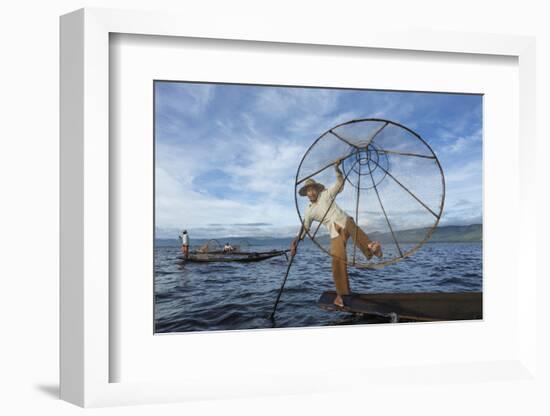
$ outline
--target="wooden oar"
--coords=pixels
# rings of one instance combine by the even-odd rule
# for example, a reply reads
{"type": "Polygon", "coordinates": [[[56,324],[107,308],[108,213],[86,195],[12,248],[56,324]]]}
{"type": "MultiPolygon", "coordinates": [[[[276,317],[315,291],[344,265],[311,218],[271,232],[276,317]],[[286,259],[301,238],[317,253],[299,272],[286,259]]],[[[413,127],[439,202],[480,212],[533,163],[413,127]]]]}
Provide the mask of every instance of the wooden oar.
{"type": "Polygon", "coordinates": [[[287,268],[282,284],[275,302],[272,312],[269,317],[269,319],[273,320],[281,296],[288,277],[290,269],[292,265],[295,256],[296,256],[298,244],[302,240],[298,239],[296,246],[295,254],[291,255],[287,268]]]}

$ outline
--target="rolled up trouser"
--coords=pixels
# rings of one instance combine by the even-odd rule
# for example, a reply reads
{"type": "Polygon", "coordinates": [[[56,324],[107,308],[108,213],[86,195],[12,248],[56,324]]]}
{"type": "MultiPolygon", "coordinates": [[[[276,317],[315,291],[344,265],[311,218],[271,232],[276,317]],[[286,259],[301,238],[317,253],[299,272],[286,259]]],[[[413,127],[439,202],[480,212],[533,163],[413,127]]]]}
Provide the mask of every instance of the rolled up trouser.
{"type": "Polygon", "coordinates": [[[368,246],[371,242],[367,235],[357,226],[352,218],[348,217],[345,228],[341,228],[337,224],[336,227],[339,233],[338,237],[331,239],[332,271],[337,294],[340,295],[348,295],[350,292],[349,281],[347,269],[347,260],[346,249],[347,241],[350,236],[359,249],[360,249],[367,259],[371,259],[373,255],[368,246]]]}

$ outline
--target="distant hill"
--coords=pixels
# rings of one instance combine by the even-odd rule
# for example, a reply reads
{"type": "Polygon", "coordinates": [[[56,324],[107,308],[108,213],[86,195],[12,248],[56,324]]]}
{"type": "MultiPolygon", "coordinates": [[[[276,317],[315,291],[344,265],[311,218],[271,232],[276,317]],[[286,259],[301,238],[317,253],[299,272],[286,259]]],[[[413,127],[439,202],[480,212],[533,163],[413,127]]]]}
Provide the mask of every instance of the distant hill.
{"type": "MultiPolygon", "coordinates": [[[[284,237],[280,238],[266,237],[220,237],[215,239],[223,246],[227,242],[234,246],[241,246],[243,249],[250,245],[259,246],[277,246],[288,247],[293,238],[294,237],[284,237]]],[[[156,239],[155,244],[157,247],[164,246],[179,246],[181,243],[179,239],[156,239]]],[[[190,239],[191,247],[199,246],[213,239],[195,238],[190,234],[190,239]]]]}
{"type": "MultiPolygon", "coordinates": [[[[477,242],[482,241],[482,224],[474,224],[466,226],[441,226],[436,229],[428,241],[429,243],[448,242],[477,242]]],[[[278,238],[266,237],[221,237],[217,239],[222,244],[228,242],[233,245],[276,246],[288,246],[293,237],[278,238]]],[[[400,242],[407,243],[412,243],[419,242],[426,235],[427,229],[425,228],[395,231],[396,237],[400,242]]],[[[378,240],[384,243],[393,241],[390,233],[379,233],[375,232],[369,234],[369,238],[378,240]]],[[[157,239],[155,242],[156,246],[179,246],[180,243],[178,239],[157,239]]],[[[191,235],[191,242],[192,246],[203,244],[210,239],[194,239],[191,235]]],[[[320,240],[328,240],[328,235],[320,237],[320,240]]]]}
{"type": "MultiPolygon", "coordinates": [[[[482,241],[482,224],[473,224],[475,225],[461,226],[447,226],[437,227],[430,239],[429,242],[471,242],[482,241]]],[[[399,242],[408,243],[420,242],[425,236],[428,230],[425,227],[420,229],[405,230],[397,231],[395,234],[399,242]]],[[[383,233],[385,234],[372,235],[371,238],[375,238],[383,242],[387,242],[392,241],[392,237],[390,233],[383,233]]]]}

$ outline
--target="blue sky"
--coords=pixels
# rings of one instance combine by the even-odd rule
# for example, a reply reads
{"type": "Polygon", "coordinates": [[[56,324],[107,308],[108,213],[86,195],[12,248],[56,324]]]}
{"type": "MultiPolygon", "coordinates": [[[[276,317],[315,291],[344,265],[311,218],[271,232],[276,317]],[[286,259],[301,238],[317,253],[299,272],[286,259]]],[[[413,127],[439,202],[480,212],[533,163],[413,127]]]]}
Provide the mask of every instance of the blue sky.
{"type": "Polygon", "coordinates": [[[156,238],[174,238],[183,227],[196,237],[253,236],[292,236],[300,225],[294,202],[294,180],[300,160],[311,143],[324,132],[337,124],[354,119],[375,117],[389,119],[413,129],[429,143],[439,159],[445,173],[446,189],[445,209],[440,225],[465,225],[482,222],[482,96],[476,95],[446,94],[234,85],[155,82],[156,214],[156,238]]]}

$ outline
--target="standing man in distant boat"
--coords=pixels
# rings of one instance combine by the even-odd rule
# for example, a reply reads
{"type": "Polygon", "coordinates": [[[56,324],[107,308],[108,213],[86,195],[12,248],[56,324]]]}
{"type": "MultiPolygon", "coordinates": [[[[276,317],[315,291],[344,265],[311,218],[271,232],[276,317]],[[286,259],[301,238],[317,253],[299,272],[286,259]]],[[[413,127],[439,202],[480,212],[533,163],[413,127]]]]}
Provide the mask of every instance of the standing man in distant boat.
{"type": "Polygon", "coordinates": [[[189,238],[188,234],[186,230],[184,230],[180,233],[179,238],[181,239],[182,243],[181,250],[185,258],[188,258],[189,254],[189,238]]]}
{"type": "Polygon", "coordinates": [[[224,247],[223,250],[224,253],[230,253],[234,251],[233,245],[232,247],[229,243],[230,242],[227,242],[224,247]]]}
{"type": "Polygon", "coordinates": [[[310,203],[306,209],[303,224],[297,236],[292,242],[290,247],[291,255],[296,255],[298,240],[302,240],[306,235],[313,221],[320,222],[327,227],[331,240],[330,252],[332,256],[332,272],[337,294],[334,304],[340,307],[344,306],[343,296],[349,295],[350,291],[347,264],[346,243],[350,236],[368,260],[374,256],[382,257],[382,251],[380,243],[376,241],[371,241],[361,228],[355,224],[353,218],[345,213],[335,202],[335,198],[343,189],[345,180],[340,169],[341,160],[335,162],[336,182],[326,190],[324,185],[312,179],[306,180],[304,185],[299,191],[300,196],[309,197],[310,203]]]}

